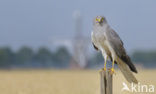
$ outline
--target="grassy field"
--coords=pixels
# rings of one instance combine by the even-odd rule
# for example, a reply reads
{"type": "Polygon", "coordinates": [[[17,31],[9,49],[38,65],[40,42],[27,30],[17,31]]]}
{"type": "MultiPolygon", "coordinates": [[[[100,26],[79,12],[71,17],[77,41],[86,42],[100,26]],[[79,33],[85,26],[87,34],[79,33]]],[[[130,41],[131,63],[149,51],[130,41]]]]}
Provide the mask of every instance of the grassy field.
{"type": "MultiPolygon", "coordinates": [[[[15,70],[7,71],[1,70],[0,73],[0,94],[100,94],[100,91],[99,74],[97,70],[15,70]]],[[[137,79],[142,83],[140,84],[152,84],[156,86],[156,74],[155,76],[156,70],[140,70],[138,75],[136,75],[137,79]]],[[[122,82],[126,82],[124,78],[119,71],[116,71],[116,75],[114,75],[114,81],[113,79],[114,85],[113,90],[114,94],[131,94],[128,92],[121,92],[122,86],[122,82]]],[[[152,94],[156,94],[154,93],[149,93],[152,94]]]]}

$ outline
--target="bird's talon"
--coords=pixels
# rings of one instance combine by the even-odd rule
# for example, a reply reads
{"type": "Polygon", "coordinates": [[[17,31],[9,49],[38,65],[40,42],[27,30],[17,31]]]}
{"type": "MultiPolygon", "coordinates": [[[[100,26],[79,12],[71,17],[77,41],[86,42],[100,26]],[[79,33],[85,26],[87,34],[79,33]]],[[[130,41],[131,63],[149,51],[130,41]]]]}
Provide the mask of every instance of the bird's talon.
{"type": "Polygon", "coordinates": [[[99,70],[99,72],[106,71],[106,68],[103,68],[99,70]]]}
{"type": "Polygon", "coordinates": [[[104,71],[106,71],[106,68],[103,68],[104,71]]]}
{"type": "Polygon", "coordinates": [[[110,72],[112,75],[115,74],[116,74],[114,68],[112,68],[111,67],[110,72]]]}

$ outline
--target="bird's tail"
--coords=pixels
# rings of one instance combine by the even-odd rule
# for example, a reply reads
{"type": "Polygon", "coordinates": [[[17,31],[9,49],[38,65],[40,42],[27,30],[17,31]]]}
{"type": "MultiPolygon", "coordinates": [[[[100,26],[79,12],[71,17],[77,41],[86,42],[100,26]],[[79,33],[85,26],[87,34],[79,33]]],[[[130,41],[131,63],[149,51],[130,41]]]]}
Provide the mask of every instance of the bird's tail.
{"type": "Polygon", "coordinates": [[[137,80],[129,68],[128,65],[119,58],[117,56],[117,62],[118,66],[126,79],[128,82],[132,83],[132,82],[137,84],[139,82],[137,80]]]}

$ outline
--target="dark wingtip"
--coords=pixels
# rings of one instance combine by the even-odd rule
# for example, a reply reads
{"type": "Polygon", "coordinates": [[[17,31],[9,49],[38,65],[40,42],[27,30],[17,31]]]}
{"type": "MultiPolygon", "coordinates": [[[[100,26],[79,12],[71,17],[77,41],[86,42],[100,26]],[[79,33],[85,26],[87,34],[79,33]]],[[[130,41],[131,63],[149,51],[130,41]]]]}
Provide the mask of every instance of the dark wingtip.
{"type": "Polygon", "coordinates": [[[138,72],[135,67],[134,65],[134,67],[130,67],[131,71],[135,72],[133,73],[138,73],[138,72]]]}
{"type": "Polygon", "coordinates": [[[138,71],[136,70],[132,72],[138,73],[138,71]]]}

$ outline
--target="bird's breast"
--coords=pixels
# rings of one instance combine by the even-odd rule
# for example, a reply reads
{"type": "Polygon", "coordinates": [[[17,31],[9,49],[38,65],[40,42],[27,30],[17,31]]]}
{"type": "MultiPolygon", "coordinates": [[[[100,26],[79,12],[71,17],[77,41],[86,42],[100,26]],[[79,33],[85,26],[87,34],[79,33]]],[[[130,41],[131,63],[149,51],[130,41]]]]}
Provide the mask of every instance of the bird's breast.
{"type": "Polygon", "coordinates": [[[97,47],[102,49],[105,50],[105,51],[108,56],[112,56],[111,55],[109,48],[107,44],[107,42],[104,32],[102,33],[98,32],[100,33],[95,33],[95,35],[96,45],[99,46],[97,47]]]}

